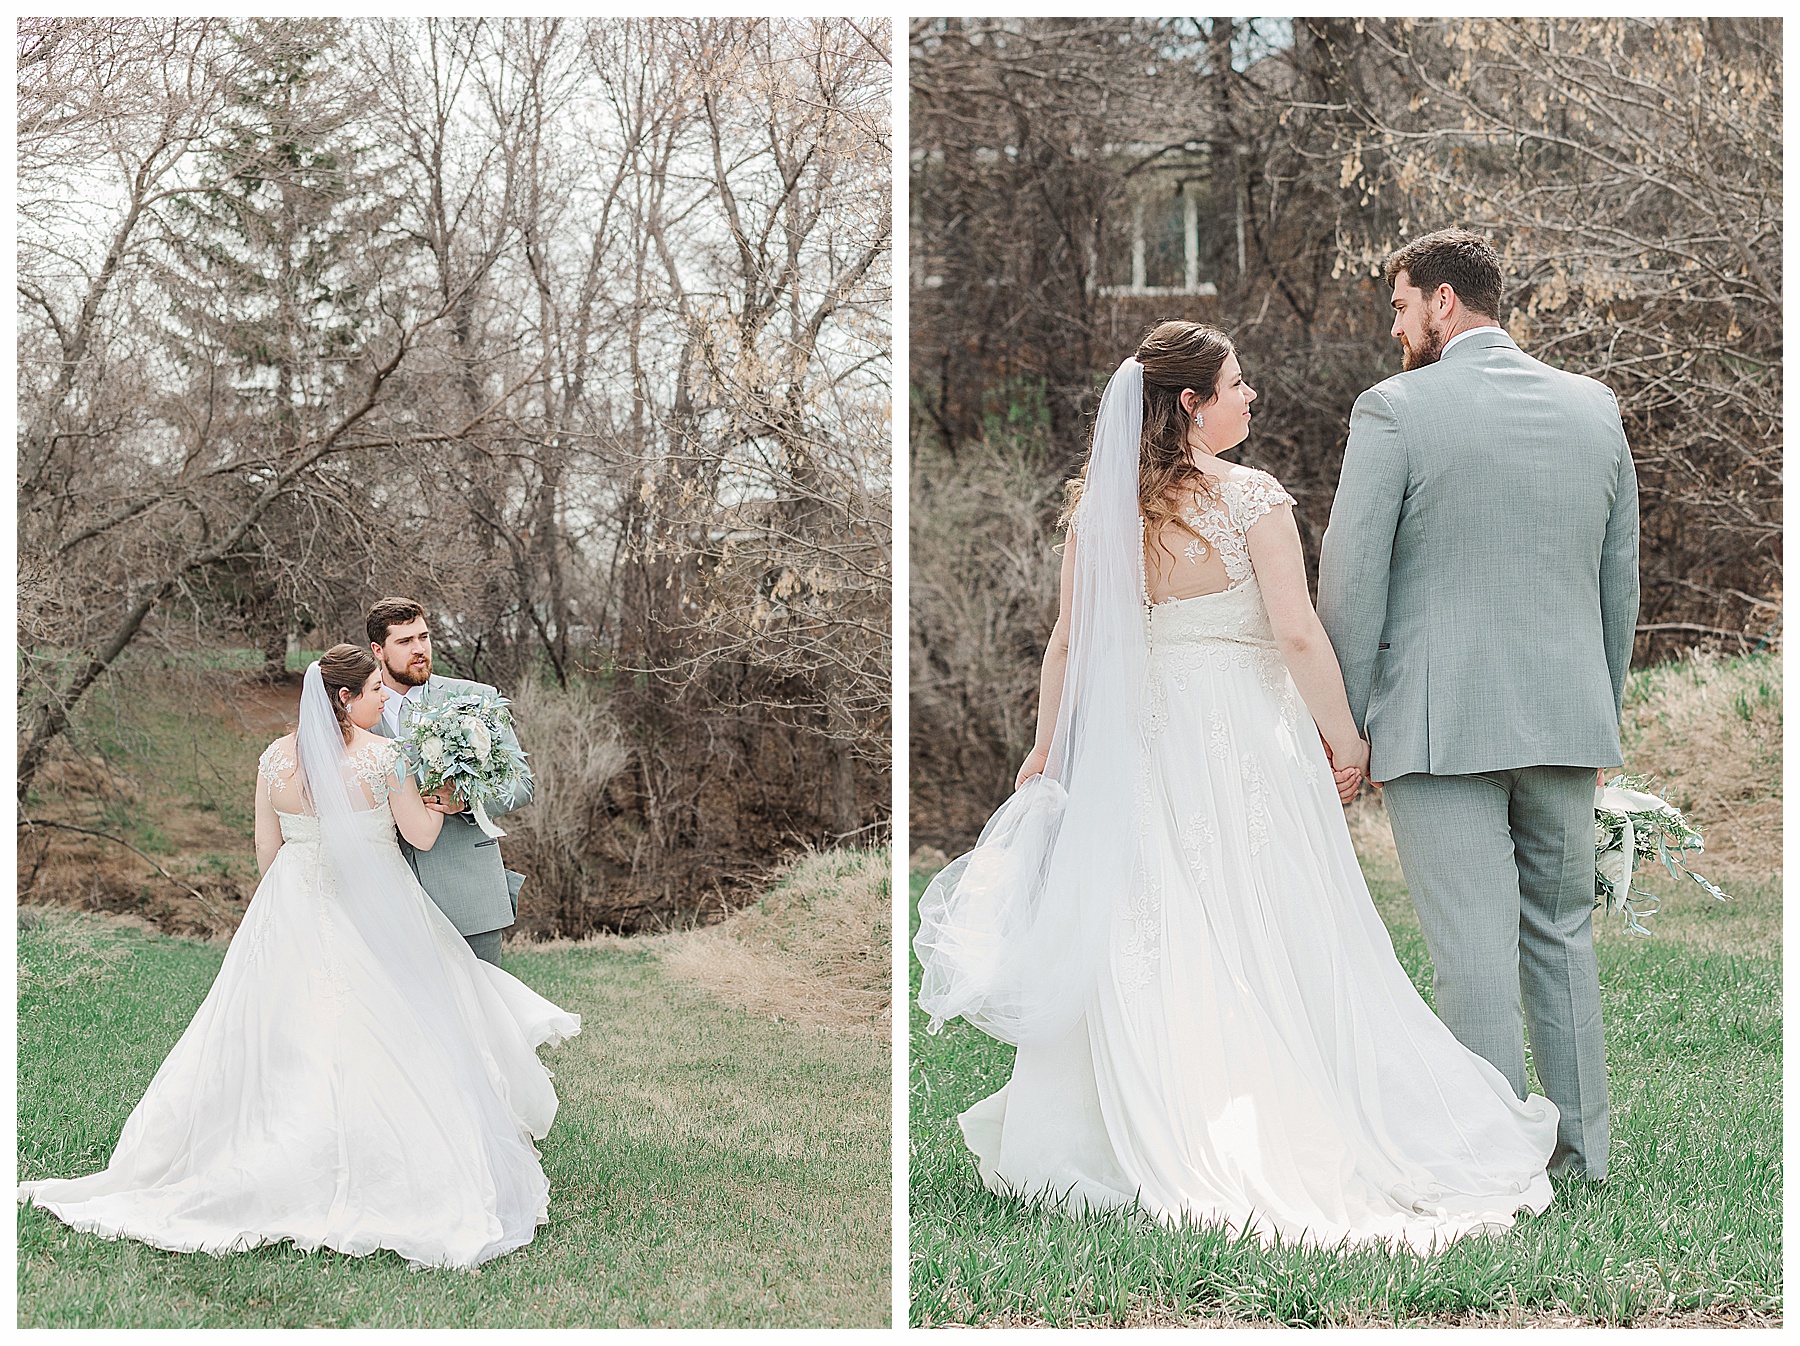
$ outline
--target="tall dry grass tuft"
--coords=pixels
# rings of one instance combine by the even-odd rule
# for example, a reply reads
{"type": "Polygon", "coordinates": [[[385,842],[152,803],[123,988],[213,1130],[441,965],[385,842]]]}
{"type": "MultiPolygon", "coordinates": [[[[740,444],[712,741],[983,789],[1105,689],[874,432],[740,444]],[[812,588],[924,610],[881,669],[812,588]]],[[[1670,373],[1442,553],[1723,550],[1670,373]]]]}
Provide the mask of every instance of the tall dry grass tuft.
{"type": "Polygon", "coordinates": [[[1622,732],[1626,772],[1650,777],[1655,787],[1689,817],[1706,838],[1706,860],[1696,866],[1717,882],[1777,883],[1781,865],[1782,682],[1779,652],[1765,651],[1735,658],[1701,651],[1634,673],[1627,688],[1622,732]]]}
{"type": "Polygon", "coordinates": [[[1057,614],[1060,536],[1055,527],[1066,473],[1053,459],[1043,428],[1023,425],[995,425],[990,436],[957,456],[923,435],[913,448],[910,636],[912,797],[909,806],[913,841],[958,852],[974,841],[990,811],[1003,801],[1034,736],[1041,660],[1057,614]]]}
{"type": "Polygon", "coordinates": [[[607,789],[628,763],[631,755],[599,690],[578,681],[565,690],[523,683],[511,697],[536,784],[533,803],[504,819],[506,864],[530,876],[520,898],[520,928],[585,932],[592,924],[587,914],[603,904],[605,877],[598,860],[605,831],[612,823],[607,789]]]}
{"type": "Polygon", "coordinates": [[[661,961],[669,971],[748,1011],[815,1027],[886,1038],[891,1012],[891,908],[888,851],[849,849],[810,853],[785,867],[761,901],[734,913],[720,924],[663,938],[661,961]]]}
{"type": "Polygon", "coordinates": [[[131,949],[119,939],[120,929],[131,928],[154,933],[156,928],[143,920],[127,916],[102,916],[58,907],[22,906],[17,911],[18,930],[39,933],[29,955],[21,954],[17,962],[16,989],[20,996],[32,990],[54,991],[77,984],[93,985],[111,980],[116,965],[130,956],[131,949]]]}

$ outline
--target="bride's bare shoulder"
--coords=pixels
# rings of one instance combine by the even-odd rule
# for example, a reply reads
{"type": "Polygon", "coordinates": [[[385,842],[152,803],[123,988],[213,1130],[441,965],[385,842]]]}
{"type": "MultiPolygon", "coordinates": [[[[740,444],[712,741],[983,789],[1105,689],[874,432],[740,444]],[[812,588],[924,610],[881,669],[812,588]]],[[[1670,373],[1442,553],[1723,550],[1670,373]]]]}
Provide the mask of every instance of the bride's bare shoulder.
{"type": "Polygon", "coordinates": [[[359,756],[398,751],[398,741],[357,727],[347,747],[348,751],[352,756],[359,756]]]}
{"type": "Polygon", "coordinates": [[[1233,464],[1225,475],[1224,480],[1236,486],[1280,490],[1284,489],[1278,479],[1267,471],[1241,464],[1233,464]]]}

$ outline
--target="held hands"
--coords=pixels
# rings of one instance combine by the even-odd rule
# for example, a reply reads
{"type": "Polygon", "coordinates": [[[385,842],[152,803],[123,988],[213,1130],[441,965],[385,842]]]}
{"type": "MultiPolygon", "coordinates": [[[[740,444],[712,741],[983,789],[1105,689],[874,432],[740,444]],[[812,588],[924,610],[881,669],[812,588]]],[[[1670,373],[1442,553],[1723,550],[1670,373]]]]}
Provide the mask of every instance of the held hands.
{"type": "Polygon", "coordinates": [[[1015,790],[1019,789],[1031,776],[1041,773],[1047,765],[1048,753],[1048,745],[1043,746],[1035,746],[1024,761],[1015,779],[1015,790]]]}
{"type": "Polygon", "coordinates": [[[1365,778],[1371,749],[1365,740],[1358,738],[1336,750],[1321,730],[1320,735],[1341,803],[1348,804],[1356,797],[1365,778]]]}

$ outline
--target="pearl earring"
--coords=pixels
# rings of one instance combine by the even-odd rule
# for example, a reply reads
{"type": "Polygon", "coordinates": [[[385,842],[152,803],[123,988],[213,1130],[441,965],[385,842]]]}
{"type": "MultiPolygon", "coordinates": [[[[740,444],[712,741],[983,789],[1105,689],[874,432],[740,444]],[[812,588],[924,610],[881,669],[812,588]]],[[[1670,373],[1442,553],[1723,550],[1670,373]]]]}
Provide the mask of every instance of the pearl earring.
{"type": "Polygon", "coordinates": [[[1203,428],[1204,424],[1203,414],[1197,409],[1193,417],[1192,424],[1196,429],[1203,428]]]}

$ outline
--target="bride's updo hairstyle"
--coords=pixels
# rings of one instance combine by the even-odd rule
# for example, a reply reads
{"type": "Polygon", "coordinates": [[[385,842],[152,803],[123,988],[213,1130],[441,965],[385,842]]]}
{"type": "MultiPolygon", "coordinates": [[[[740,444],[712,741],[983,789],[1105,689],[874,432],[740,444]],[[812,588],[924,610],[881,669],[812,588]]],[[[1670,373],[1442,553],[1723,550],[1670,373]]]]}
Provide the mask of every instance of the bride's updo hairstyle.
{"type": "Polygon", "coordinates": [[[368,647],[341,642],[326,652],[318,661],[323,684],[346,743],[351,739],[353,727],[340,694],[340,689],[348,689],[353,697],[360,695],[370,675],[379,666],[368,647]]]}
{"type": "MultiPolygon", "coordinates": [[[[1219,376],[1225,360],[1235,347],[1223,331],[1204,324],[1172,319],[1151,328],[1134,353],[1143,370],[1143,419],[1139,469],[1139,502],[1147,539],[1158,538],[1163,525],[1173,523],[1205,546],[1205,542],[1180,515],[1180,507],[1189,493],[1211,494],[1208,478],[1192,462],[1187,439],[1192,418],[1181,406],[1181,392],[1194,389],[1202,406],[1215,398],[1219,376]]],[[[1078,504],[1086,472],[1085,464],[1081,474],[1069,483],[1063,519],[1065,526],[1078,504]]]]}

